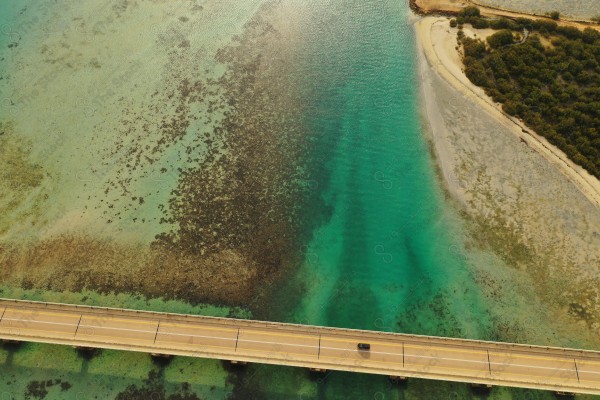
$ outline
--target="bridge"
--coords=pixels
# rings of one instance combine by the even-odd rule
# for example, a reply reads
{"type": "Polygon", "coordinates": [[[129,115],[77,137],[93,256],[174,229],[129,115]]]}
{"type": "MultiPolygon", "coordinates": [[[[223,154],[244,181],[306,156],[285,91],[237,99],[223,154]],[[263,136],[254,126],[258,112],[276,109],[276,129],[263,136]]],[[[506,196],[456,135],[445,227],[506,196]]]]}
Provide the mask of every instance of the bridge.
{"type": "Polygon", "coordinates": [[[470,340],[268,322],[62,304],[0,299],[0,339],[68,345],[87,348],[100,348],[226,360],[303,367],[321,371],[334,370],[386,375],[394,379],[419,378],[462,382],[480,385],[495,385],[547,390],[565,393],[600,394],[600,352],[470,340]]]}

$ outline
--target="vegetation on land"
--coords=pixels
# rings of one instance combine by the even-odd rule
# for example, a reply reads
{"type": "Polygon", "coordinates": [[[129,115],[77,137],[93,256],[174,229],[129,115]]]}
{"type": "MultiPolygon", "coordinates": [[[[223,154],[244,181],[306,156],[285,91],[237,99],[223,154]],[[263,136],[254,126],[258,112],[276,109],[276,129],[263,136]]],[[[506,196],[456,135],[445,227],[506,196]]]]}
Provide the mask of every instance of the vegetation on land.
{"type": "MultiPolygon", "coordinates": [[[[511,19],[501,18],[494,20],[485,20],[490,28],[500,30],[488,37],[486,42],[466,37],[463,32],[459,32],[459,41],[463,47],[465,71],[468,78],[476,85],[482,87],[493,100],[501,104],[504,111],[523,120],[527,125],[566,153],[570,159],[582,166],[595,176],[600,178],[600,33],[590,27],[582,31],[572,27],[559,26],[556,22],[549,20],[511,19]]],[[[474,27],[485,25],[479,22],[481,18],[477,12],[470,10],[457,16],[457,24],[469,23],[474,27]]]]}

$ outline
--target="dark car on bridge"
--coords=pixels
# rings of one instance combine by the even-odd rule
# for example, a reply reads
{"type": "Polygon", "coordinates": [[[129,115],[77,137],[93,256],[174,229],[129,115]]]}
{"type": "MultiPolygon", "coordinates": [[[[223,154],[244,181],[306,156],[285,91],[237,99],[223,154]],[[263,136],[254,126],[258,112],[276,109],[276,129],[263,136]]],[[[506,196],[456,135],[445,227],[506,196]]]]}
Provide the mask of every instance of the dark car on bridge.
{"type": "Polygon", "coordinates": [[[357,347],[359,351],[360,350],[370,350],[370,344],[368,343],[358,343],[357,347]]]}

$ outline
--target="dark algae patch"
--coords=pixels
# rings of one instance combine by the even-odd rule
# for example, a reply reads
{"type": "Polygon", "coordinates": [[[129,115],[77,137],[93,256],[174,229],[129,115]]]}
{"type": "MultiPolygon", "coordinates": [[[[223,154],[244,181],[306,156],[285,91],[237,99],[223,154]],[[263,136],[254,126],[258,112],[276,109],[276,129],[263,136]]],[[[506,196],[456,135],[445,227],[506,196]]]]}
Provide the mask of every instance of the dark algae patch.
{"type": "MultiPolygon", "coordinates": [[[[157,211],[162,230],[149,245],[98,237],[92,234],[72,232],[36,238],[25,243],[5,241],[0,246],[0,280],[27,289],[77,292],[90,289],[101,293],[138,293],[149,298],[181,299],[194,304],[202,302],[247,306],[287,270],[293,269],[300,259],[300,250],[314,218],[307,218],[309,205],[317,199],[309,184],[310,176],[307,160],[306,128],[302,116],[303,108],[288,73],[295,55],[283,33],[269,21],[278,6],[268,1],[244,27],[244,32],[216,53],[216,61],[226,69],[222,75],[202,70],[192,79],[185,66],[207,55],[193,49],[182,35],[168,30],[157,36],[170,64],[164,70],[164,87],[139,105],[146,113],[135,112],[124,98],[120,134],[107,159],[120,158],[116,175],[102,183],[104,198],[97,200],[93,211],[107,224],[123,224],[122,214],[147,207],[156,192],[140,195],[130,190],[139,169],[151,169],[160,164],[161,179],[172,179],[177,183],[157,211]],[[161,164],[174,146],[185,149],[177,153],[177,161],[166,165],[161,164]],[[161,115],[158,125],[148,122],[144,115],[161,115]]],[[[3,148],[12,158],[4,170],[9,173],[20,198],[41,184],[44,174],[36,165],[27,163],[26,145],[16,144],[10,146],[12,124],[2,123],[0,140],[7,143],[3,148]]],[[[10,211],[18,206],[9,202],[10,211]]]]}
{"type": "Polygon", "coordinates": [[[218,60],[230,67],[217,84],[223,92],[219,102],[212,107],[225,110],[222,125],[217,128],[219,140],[211,143],[205,160],[196,167],[182,171],[181,178],[165,211],[165,222],[178,227],[157,237],[156,246],[182,253],[218,257],[232,252],[240,258],[241,268],[256,268],[258,275],[270,274],[294,263],[296,249],[305,225],[306,202],[311,195],[305,182],[309,179],[302,162],[305,136],[300,116],[301,106],[293,96],[293,87],[288,86],[285,71],[287,63],[273,64],[274,54],[283,43],[276,29],[261,15],[268,12],[268,7],[264,7],[255,18],[248,23],[245,34],[232,46],[224,49],[218,54],[218,60]]]}
{"type": "MultiPolygon", "coordinates": [[[[0,279],[12,297],[34,296],[36,300],[79,301],[66,293],[93,293],[99,305],[109,305],[105,298],[114,296],[117,308],[125,293],[149,300],[123,304],[136,308],[157,308],[155,299],[179,299],[191,304],[205,303],[235,305],[268,313],[264,292],[268,292],[301,262],[303,244],[318,214],[308,208],[319,200],[312,181],[305,107],[293,70],[298,62],[296,32],[288,30],[289,8],[278,1],[256,2],[208,2],[202,6],[186,0],[164,7],[153,7],[157,2],[118,1],[103,25],[93,25],[94,16],[84,14],[74,22],[84,35],[41,41],[42,57],[48,78],[69,67],[86,75],[106,74],[96,96],[90,95],[85,110],[75,109],[72,113],[83,120],[76,150],[62,159],[77,160],[84,168],[63,171],[76,163],[57,161],[69,136],[58,129],[67,124],[57,116],[55,150],[38,143],[36,155],[43,168],[29,158],[31,150],[27,141],[8,148],[14,159],[5,169],[21,183],[19,200],[42,193],[48,172],[43,167],[57,165],[56,175],[48,179],[52,198],[59,206],[58,217],[37,214],[27,217],[44,228],[32,231],[25,241],[16,236],[4,238],[0,244],[0,279]],[[132,15],[142,16],[148,6],[148,18],[161,19],[161,25],[140,32],[153,39],[136,47],[132,63],[126,55],[121,65],[111,67],[109,57],[86,57],[91,44],[113,48],[102,40],[114,29],[135,25],[139,20],[124,21],[132,15]],[[238,20],[248,21],[232,40],[230,27],[218,26],[215,32],[197,32],[206,7],[225,20],[232,7],[242,15],[238,20]],[[204,50],[207,33],[220,43],[216,57],[204,50]],[[147,84],[135,78],[144,72],[153,74],[148,79],[149,94],[136,88],[147,84]],[[103,110],[115,105],[116,112],[102,116],[103,110]],[[140,233],[127,225],[152,228],[140,233]],[[65,181],[74,187],[62,192],[65,181]],[[96,159],[85,152],[98,153],[96,159]]],[[[150,358],[144,354],[103,351],[87,361],[70,348],[29,345],[10,353],[17,397],[27,391],[32,398],[81,398],[168,399],[226,398],[231,388],[224,380],[223,369],[207,360],[176,358],[170,365],[145,377],[150,358]],[[51,386],[42,378],[59,376],[74,383],[71,389],[53,382],[51,386]],[[53,351],[61,361],[56,367],[41,363],[50,359],[53,351]]],[[[13,141],[11,132],[28,124],[2,124],[0,141],[13,141]]],[[[59,10],[45,10],[49,16],[64,14],[59,10]]],[[[194,308],[190,311],[210,314],[210,310],[194,308]]],[[[71,21],[70,9],[64,9],[65,18],[71,21]]],[[[97,13],[108,14],[100,3],[97,13]]]]}
{"type": "Polygon", "coordinates": [[[135,248],[109,240],[102,240],[69,236],[64,236],[41,241],[30,247],[20,246],[11,248],[4,254],[2,276],[6,283],[14,283],[25,289],[41,289],[61,292],[65,291],[78,292],[85,290],[92,290],[102,293],[139,293],[149,298],[182,299],[194,304],[211,301],[227,304],[244,304],[243,300],[253,289],[252,283],[256,278],[256,273],[243,262],[237,254],[231,253],[222,254],[218,257],[211,255],[201,257],[192,255],[167,253],[155,249],[135,248]]]}
{"type": "Polygon", "coordinates": [[[163,382],[162,370],[151,370],[148,376],[141,385],[130,385],[122,392],[115,397],[115,400],[202,400],[204,399],[191,392],[189,384],[185,383],[179,384],[174,391],[169,393],[168,394],[163,382]]]}
{"type": "Polygon", "coordinates": [[[69,382],[63,381],[59,379],[40,381],[31,381],[27,386],[26,391],[24,394],[24,398],[28,400],[31,399],[45,399],[49,392],[50,391],[57,391],[64,392],[69,390],[72,386],[69,382]]]}

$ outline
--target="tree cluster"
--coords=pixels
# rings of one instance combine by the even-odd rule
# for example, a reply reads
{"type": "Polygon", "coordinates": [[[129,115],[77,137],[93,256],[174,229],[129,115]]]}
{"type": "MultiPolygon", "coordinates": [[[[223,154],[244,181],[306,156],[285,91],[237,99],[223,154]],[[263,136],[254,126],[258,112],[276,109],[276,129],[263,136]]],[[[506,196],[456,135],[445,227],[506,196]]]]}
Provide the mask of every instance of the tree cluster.
{"type": "Polygon", "coordinates": [[[487,38],[487,42],[492,49],[495,49],[503,46],[507,46],[514,43],[514,37],[511,31],[507,29],[503,29],[495,33],[487,38]]]}
{"type": "Polygon", "coordinates": [[[501,19],[490,22],[502,29],[487,39],[487,44],[479,40],[463,37],[461,41],[463,48],[465,71],[468,78],[475,84],[484,88],[487,94],[502,105],[504,111],[523,120],[527,125],[565,152],[571,160],[582,166],[595,176],[600,177],[600,33],[590,28],[581,31],[572,27],[563,27],[550,20],[529,20],[524,18],[515,20],[501,19]],[[526,28],[532,33],[524,43],[515,43],[512,32],[526,28]]]}
{"type": "Polygon", "coordinates": [[[487,19],[481,17],[480,11],[478,7],[474,6],[468,6],[458,11],[457,18],[453,20],[456,24],[461,25],[467,23],[471,24],[475,28],[480,29],[484,29],[489,27],[489,23],[487,19]]]}

